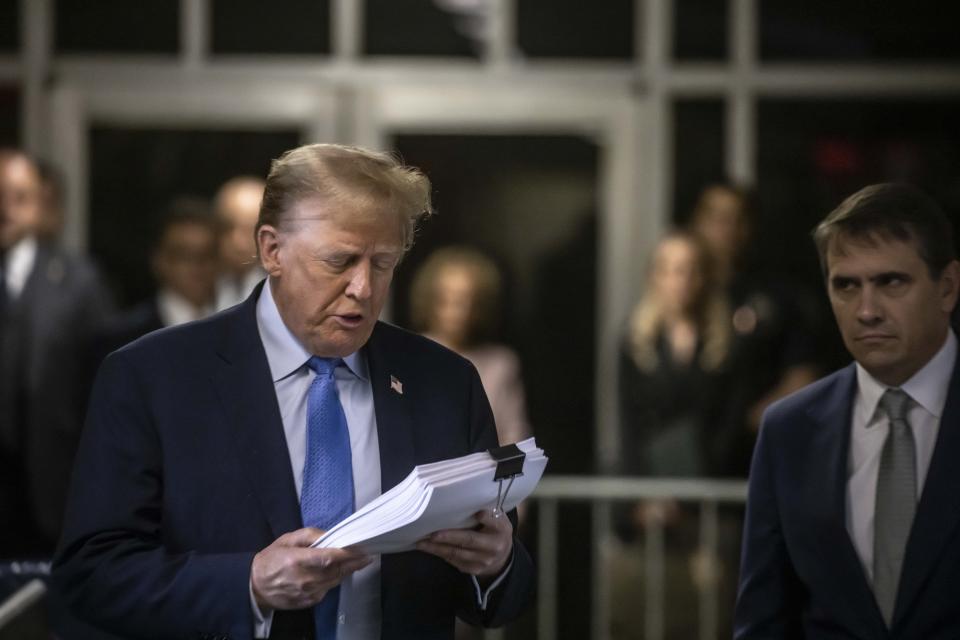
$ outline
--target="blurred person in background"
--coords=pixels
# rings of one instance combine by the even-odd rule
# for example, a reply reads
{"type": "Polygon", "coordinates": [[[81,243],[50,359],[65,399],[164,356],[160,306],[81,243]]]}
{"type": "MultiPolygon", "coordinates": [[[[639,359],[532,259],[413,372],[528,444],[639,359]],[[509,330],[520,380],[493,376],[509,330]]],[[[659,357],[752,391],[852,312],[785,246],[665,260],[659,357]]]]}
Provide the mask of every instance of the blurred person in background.
{"type": "Polygon", "coordinates": [[[735,332],[730,347],[730,366],[737,383],[726,399],[725,414],[726,433],[716,441],[711,455],[718,463],[712,471],[718,475],[746,476],[763,411],[774,401],[810,383],[818,377],[816,319],[809,310],[816,305],[802,303],[807,292],[796,284],[772,276],[763,269],[746,264],[747,250],[751,239],[753,210],[751,195],[746,189],[727,183],[715,183],[704,189],[695,206],[688,228],[705,243],[711,254],[718,284],[726,293],[730,307],[729,323],[735,332]]]}
{"type": "Polygon", "coordinates": [[[252,292],[255,286],[266,276],[256,256],[256,247],[254,235],[264,190],[264,180],[250,176],[239,176],[231,179],[222,185],[214,199],[214,210],[220,225],[219,251],[221,272],[216,287],[216,310],[222,310],[240,303],[252,292]]]}
{"type": "Polygon", "coordinates": [[[477,369],[494,414],[499,441],[504,444],[517,442],[533,435],[527,417],[520,361],[516,353],[508,347],[493,341],[497,328],[501,290],[501,275],[494,262],[477,250],[465,247],[448,247],[434,252],[421,267],[413,281],[411,292],[411,310],[413,325],[418,331],[470,360],[477,369]]]}
{"type": "Polygon", "coordinates": [[[41,190],[42,206],[37,231],[37,236],[41,241],[53,244],[59,243],[65,222],[64,213],[64,185],[62,173],[52,164],[40,161],[37,165],[41,181],[41,190]]]}
{"type": "Polygon", "coordinates": [[[97,364],[110,352],[152,331],[207,317],[213,313],[218,257],[218,229],[216,221],[205,201],[194,198],[181,198],[174,201],[162,217],[151,259],[151,269],[157,284],[157,291],[154,297],[111,321],[98,340],[97,364]]]}
{"type": "MultiPolygon", "coordinates": [[[[619,363],[621,418],[620,473],[627,475],[689,477],[708,475],[713,465],[710,444],[720,430],[718,420],[728,380],[728,363],[732,340],[727,298],[714,280],[709,253],[697,237],[683,230],[667,234],[655,248],[648,272],[646,291],[632,312],[619,363]]],[[[652,524],[667,527],[665,599],[669,604],[665,621],[665,638],[696,638],[699,621],[688,612],[697,608],[698,590],[719,579],[720,563],[697,548],[698,530],[695,511],[673,500],[647,500],[617,511],[616,528],[625,546],[614,551],[611,573],[614,582],[612,632],[614,638],[641,638],[644,632],[643,590],[646,572],[643,547],[636,542],[652,524]]]]}
{"type": "Polygon", "coordinates": [[[39,231],[46,204],[41,174],[35,161],[19,150],[0,149],[0,515],[0,557],[51,555],[60,532],[69,475],[80,434],[87,394],[91,383],[88,365],[93,337],[101,327],[112,304],[93,266],[84,258],[66,253],[40,237],[39,231]]]}

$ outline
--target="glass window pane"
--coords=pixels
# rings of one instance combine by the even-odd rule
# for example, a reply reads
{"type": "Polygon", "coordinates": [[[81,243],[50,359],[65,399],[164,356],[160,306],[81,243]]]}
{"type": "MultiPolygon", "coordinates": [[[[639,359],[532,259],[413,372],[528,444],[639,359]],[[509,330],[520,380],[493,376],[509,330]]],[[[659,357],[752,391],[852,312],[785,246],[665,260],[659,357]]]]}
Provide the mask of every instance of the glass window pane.
{"type": "Polygon", "coordinates": [[[482,47],[481,34],[484,24],[484,5],[480,3],[473,9],[469,3],[459,3],[447,0],[407,0],[400,2],[393,0],[366,0],[365,6],[364,43],[365,55],[406,55],[429,56],[478,57],[482,47]]]}
{"type": "Polygon", "coordinates": [[[20,94],[16,87],[0,85],[0,146],[19,146],[20,140],[20,94]]]}
{"type": "Polygon", "coordinates": [[[153,282],[148,265],[153,231],[160,215],[176,196],[212,197],[219,185],[231,177],[243,174],[266,176],[271,159],[278,157],[282,152],[299,144],[300,135],[297,131],[203,130],[94,126],[90,133],[90,250],[104,270],[123,305],[138,302],[153,292],[153,282]]]}
{"type": "Polygon", "coordinates": [[[676,0],[673,4],[674,15],[673,17],[674,31],[673,54],[675,59],[686,61],[722,61],[728,57],[728,40],[729,0],[676,0]]]}
{"type": "Polygon", "coordinates": [[[19,0],[0,0],[0,52],[14,52],[18,50],[20,45],[20,4],[19,0]]]}
{"type": "Polygon", "coordinates": [[[685,99],[674,102],[674,156],[675,160],[674,183],[674,220],[678,225],[685,223],[701,190],[708,184],[721,180],[724,176],[724,102],[719,99],[685,99]]]}
{"type": "Polygon", "coordinates": [[[329,0],[274,0],[268,3],[260,0],[212,0],[211,8],[212,34],[211,46],[213,53],[228,54],[269,53],[294,54],[321,54],[330,52],[330,13],[329,0]]]}
{"type": "Polygon", "coordinates": [[[846,61],[960,59],[960,41],[957,37],[956,19],[949,19],[951,5],[933,1],[904,2],[837,2],[833,0],[814,0],[802,3],[760,2],[760,53],[763,60],[823,60],[846,61]]]}
{"type": "Polygon", "coordinates": [[[179,44],[179,0],[99,0],[92,2],[85,0],[55,0],[55,49],[61,53],[177,53],[179,44]]]}
{"type": "Polygon", "coordinates": [[[634,38],[634,0],[605,0],[601,2],[584,2],[580,0],[522,0],[517,3],[517,35],[521,53],[531,57],[570,58],[631,59],[635,51],[634,38]]]}

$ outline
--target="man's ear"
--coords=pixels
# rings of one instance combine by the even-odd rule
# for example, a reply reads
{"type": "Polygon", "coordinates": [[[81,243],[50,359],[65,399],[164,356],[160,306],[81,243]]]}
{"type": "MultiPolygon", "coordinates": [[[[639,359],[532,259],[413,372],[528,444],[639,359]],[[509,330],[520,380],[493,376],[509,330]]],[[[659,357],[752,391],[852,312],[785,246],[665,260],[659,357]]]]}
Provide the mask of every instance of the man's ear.
{"type": "Polygon", "coordinates": [[[939,291],[941,298],[941,308],[945,313],[950,314],[956,305],[960,291],[960,262],[953,260],[944,267],[939,280],[939,291]]]}
{"type": "Polygon", "coordinates": [[[280,256],[281,246],[280,233],[273,225],[263,225],[257,231],[257,244],[260,261],[265,271],[272,276],[276,276],[280,275],[281,267],[280,256]]]}

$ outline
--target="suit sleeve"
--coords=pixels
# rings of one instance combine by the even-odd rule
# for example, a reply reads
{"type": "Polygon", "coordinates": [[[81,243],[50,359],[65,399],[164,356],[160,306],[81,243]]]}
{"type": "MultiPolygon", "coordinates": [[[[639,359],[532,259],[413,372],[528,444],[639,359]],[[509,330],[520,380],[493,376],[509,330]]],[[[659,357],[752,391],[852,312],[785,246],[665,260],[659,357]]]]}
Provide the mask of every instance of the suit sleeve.
{"type": "MultiPolygon", "coordinates": [[[[514,533],[512,559],[507,562],[512,565],[503,581],[491,591],[486,609],[481,610],[477,598],[476,586],[470,576],[462,575],[458,612],[458,616],[469,623],[490,627],[500,626],[520,616],[533,599],[535,579],[535,572],[532,558],[514,533]]],[[[471,448],[475,451],[481,451],[498,446],[497,434],[491,409],[477,372],[471,368],[471,380],[469,405],[471,448]]],[[[508,514],[516,533],[517,521],[516,509],[508,514]]]]}
{"type": "Polygon", "coordinates": [[[138,372],[122,351],[107,358],[96,381],[74,471],[64,530],[53,568],[53,582],[69,606],[81,619],[128,638],[196,638],[220,636],[250,638],[253,627],[248,588],[253,553],[222,553],[172,552],[165,543],[162,525],[164,506],[162,467],[164,445],[148,410],[149,402],[138,380],[138,372]]]}
{"type": "Polygon", "coordinates": [[[801,614],[802,586],[795,572],[785,543],[779,511],[774,472],[776,463],[769,412],[763,422],[751,466],[746,518],[744,530],[739,589],[734,617],[734,640],[748,640],[802,638],[801,614]]]}

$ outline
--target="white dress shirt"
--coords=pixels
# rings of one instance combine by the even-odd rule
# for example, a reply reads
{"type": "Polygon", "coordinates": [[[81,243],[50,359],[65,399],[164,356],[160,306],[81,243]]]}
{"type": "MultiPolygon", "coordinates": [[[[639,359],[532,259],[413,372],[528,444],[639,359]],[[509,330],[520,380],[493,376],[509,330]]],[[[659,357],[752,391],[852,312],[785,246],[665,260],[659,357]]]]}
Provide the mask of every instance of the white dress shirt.
{"type": "Polygon", "coordinates": [[[199,309],[182,296],[169,289],[162,289],[157,295],[157,310],[164,328],[206,318],[214,312],[213,305],[207,305],[199,309]]]}
{"type": "MultiPolygon", "coordinates": [[[[306,447],[307,398],[310,385],[315,375],[306,365],[311,356],[284,323],[277,309],[268,278],[257,302],[257,324],[273,380],[290,457],[298,501],[301,493],[306,447]]],[[[359,351],[344,358],[345,367],[337,367],[335,373],[338,395],[346,417],[349,434],[356,509],[360,509],[381,494],[380,453],[373,395],[366,359],[359,351]]],[[[380,558],[378,554],[370,565],[350,575],[341,582],[338,616],[337,640],[372,640],[380,637],[381,620],[380,591],[380,558]]],[[[512,559],[497,578],[483,591],[475,575],[471,577],[478,603],[482,611],[487,608],[490,596],[506,577],[512,567],[512,559]]],[[[256,605],[251,586],[251,601],[255,624],[254,638],[268,638],[272,623],[272,612],[262,613],[256,605]]]]}
{"type": "Polygon", "coordinates": [[[244,301],[250,294],[258,283],[267,275],[259,264],[255,264],[239,277],[232,274],[223,274],[218,278],[216,288],[216,310],[219,311],[231,307],[244,301]]]}
{"type": "Polygon", "coordinates": [[[16,243],[7,253],[3,267],[0,271],[3,275],[4,282],[0,284],[5,285],[9,300],[15,300],[20,296],[25,286],[36,260],[37,242],[33,236],[27,236],[16,243]]]}
{"type": "MultiPolygon", "coordinates": [[[[298,500],[301,493],[307,436],[307,400],[309,388],[316,374],[305,365],[311,356],[283,323],[267,279],[257,303],[257,321],[276,392],[291,463],[298,500]]],[[[365,358],[358,352],[343,358],[345,366],[336,367],[335,374],[338,394],[347,422],[350,439],[355,501],[355,508],[359,509],[381,494],[380,454],[372,390],[365,358]]],[[[338,618],[338,640],[366,640],[380,637],[380,556],[376,556],[371,564],[341,581],[338,618]]],[[[273,613],[261,617],[254,603],[255,638],[268,638],[273,613]]]]}
{"type": "MultiPolygon", "coordinates": [[[[868,579],[872,582],[873,572],[874,523],[877,481],[882,450],[889,430],[889,421],[884,411],[878,408],[880,398],[888,387],[875,379],[862,366],[856,364],[857,390],[853,409],[848,464],[846,527],[868,579]]],[[[950,381],[957,355],[957,339],[951,329],[943,346],[927,364],[899,388],[912,398],[907,415],[916,445],[917,499],[920,499],[936,442],[950,381]]]]}

